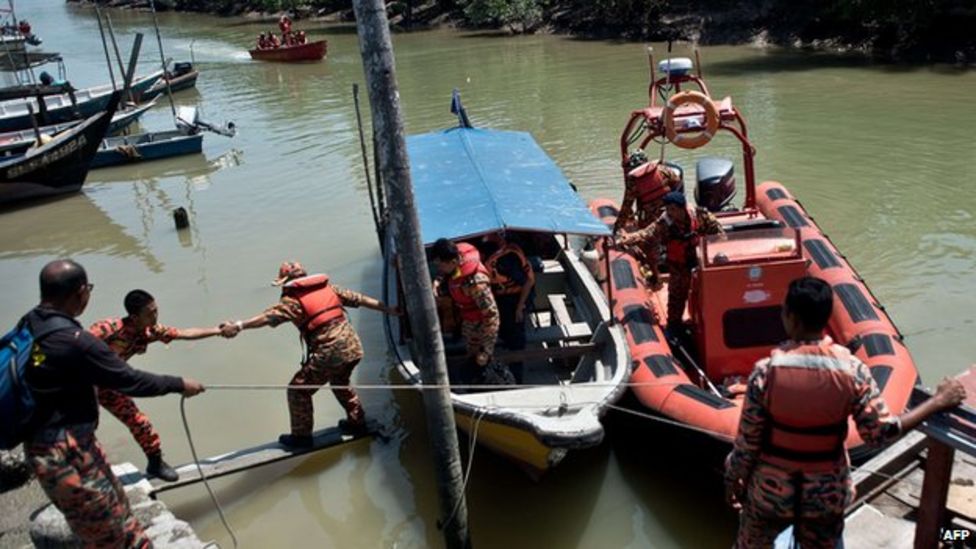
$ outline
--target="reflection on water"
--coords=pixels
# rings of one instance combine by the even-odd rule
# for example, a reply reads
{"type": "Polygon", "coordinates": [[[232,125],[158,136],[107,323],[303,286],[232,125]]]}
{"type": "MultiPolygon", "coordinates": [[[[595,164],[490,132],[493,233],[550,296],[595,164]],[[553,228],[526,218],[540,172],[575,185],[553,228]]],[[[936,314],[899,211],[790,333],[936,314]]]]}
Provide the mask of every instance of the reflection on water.
{"type": "MultiPolygon", "coordinates": [[[[177,93],[175,102],[200,107],[210,120],[234,120],[240,130],[233,140],[206,138],[202,155],[92,172],[84,195],[0,214],[0,309],[5,326],[36,301],[36,275],[43,262],[67,254],[84,263],[97,287],[83,321],[121,314],[124,293],[137,286],[155,294],[164,324],[202,327],[258,313],[278,298],[269,284],[282,260],[302,260],[311,270],[327,272],[337,284],[379,296],[380,268],[356,134],[351,85],[363,81],[356,37],[349,28],[309,22],[302,27],[329,40],[329,58],[323,63],[288,65],[250,62],[246,49],[269,24],[192,14],[164,13],[160,16],[167,56],[186,61],[191,47],[200,73],[197,93],[177,93]],[[177,206],[189,210],[191,229],[177,232],[171,216],[177,206]]],[[[709,47],[701,51],[712,93],[731,96],[748,121],[759,180],[779,179],[793,191],[862,274],[905,334],[927,382],[958,370],[976,357],[972,293],[976,290],[976,197],[965,184],[976,179],[976,142],[968,132],[976,122],[967,91],[976,88],[976,75],[918,68],[895,71],[847,57],[768,53],[746,48],[709,47]]],[[[618,136],[630,112],[646,103],[647,76],[643,45],[536,36],[509,38],[437,31],[394,36],[401,96],[408,131],[415,134],[451,125],[449,91],[458,86],[475,125],[531,132],[586,197],[621,197],[618,136]]],[[[610,415],[606,444],[574,455],[537,484],[494,455],[476,450],[468,488],[471,531],[479,547],[728,547],[736,518],[723,505],[719,469],[724,448],[639,420],[610,415]]],[[[218,492],[245,545],[257,547],[440,547],[438,506],[421,400],[414,391],[364,391],[366,411],[393,434],[388,442],[373,441],[217,481],[218,492]]],[[[155,372],[188,374],[210,383],[286,383],[302,355],[293,327],[243,333],[233,341],[207,340],[153,346],[132,364],[155,372]]],[[[272,440],[287,427],[285,396],[272,391],[230,393],[213,390],[187,404],[199,452],[212,455],[272,440]]],[[[80,88],[108,81],[92,10],[57,0],[40,0],[19,6],[52,50],[65,52],[70,77],[80,88]]],[[[368,352],[354,379],[369,383],[401,383],[391,374],[379,317],[374,311],[349,311],[368,352]]],[[[167,493],[166,500],[206,538],[228,542],[201,487],[167,493]]],[[[174,397],[139,401],[158,427],[170,462],[189,459],[174,397]]],[[[130,435],[107,415],[99,432],[112,460],[144,463],[130,435]]],[[[124,46],[137,30],[152,36],[151,17],[135,10],[118,10],[111,17],[124,46]]],[[[325,390],[315,398],[317,426],[333,424],[343,413],[325,390]]],[[[142,119],[146,131],[171,128],[173,119],[165,100],[142,119]]],[[[734,143],[717,139],[706,153],[740,159],[734,143]]],[[[668,152],[693,179],[697,152],[668,152]]],[[[155,40],[147,40],[140,73],[156,64],[155,40]]]]}

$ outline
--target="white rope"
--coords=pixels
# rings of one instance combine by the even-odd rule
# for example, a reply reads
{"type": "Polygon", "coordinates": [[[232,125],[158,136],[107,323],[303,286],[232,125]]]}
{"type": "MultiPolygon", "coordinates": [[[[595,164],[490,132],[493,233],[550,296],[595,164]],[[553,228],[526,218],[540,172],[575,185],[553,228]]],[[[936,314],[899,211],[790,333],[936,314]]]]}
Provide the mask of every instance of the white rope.
{"type": "Polygon", "coordinates": [[[230,536],[234,547],[238,548],[238,540],[233,530],[226,519],[224,512],[201,466],[193,441],[185,409],[185,404],[187,397],[183,396],[180,401],[180,408],[184,429],[194,462],[201,479],[206,488],[222,522],[224,527],[230,536]]]}
{"type": "Polygon", "coordinates": [[[452,389],[479,390],[498,390],[552,388],[565,389],[607,388],[623,386],[633,388],[663,386],[677,386],[692,383],[673,382],[646,382],[592,383],[587,382],[564,385],[560,384],[508,384],[504,385],[492,384],[411,384],[395,385],[389,384],[301,385],[279,384],[202,384],[206,390],[309,390],[317,391],[325,387],[333,389],[374,390],[404,390],[408,391],[452,389]]]}
{"type": "MultiPolygon", "coordinates": [[[[468,460],[462,484],[462,493],[466,495],[466,491],[471,472],[472,466],[479,429],[481,421],[488,411],[487,407],[479,413],[475,419],[471,434],[469,437],[469,451],[468,460]]],[[[462,500],[459,498],[447,520],[440,526],[442,530],[448,526],[454,519],[460,507],[462,500]]]]}

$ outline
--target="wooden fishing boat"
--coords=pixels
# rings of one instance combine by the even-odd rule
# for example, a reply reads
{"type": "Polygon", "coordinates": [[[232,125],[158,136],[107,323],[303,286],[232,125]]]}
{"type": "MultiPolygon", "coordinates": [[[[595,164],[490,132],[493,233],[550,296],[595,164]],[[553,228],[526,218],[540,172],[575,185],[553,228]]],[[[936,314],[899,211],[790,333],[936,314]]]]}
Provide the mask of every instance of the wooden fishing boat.
{"type": "Polygon", "coordinates": [[[110,95],[105,111],[90,117],[80,124],[55,136],[51,141],[39,147],[31,149],[24,155],[0,163],[0,204],[4,205],[29,199],[51,196],[77,191],[81,188],[89,171],[91,162],[107,130],[119,101],[120,92],[115,92],[110,95]]]}
{"type": "MultiPolygon", "coordinates": [[[[536,477],[561,461],[568,451],[598,445],[605,434],[599,418],[623,393],[631,368],[622,327],[610,321],[610,312],[599,285],[579,257],[580,239],[566,235],[607,236],[610,231],[587,210],[555,164],[528,133],[463,127],[407,137],[407,143],[423,240],[428,247],[441,237],[478,244],[483,235],[505,231],[508,236],[521,236],[524,250],[538,264],[533,313],[528,314],[526,351],[497,351],[496,360],[523,363],[522,384],[485,391],[451,390],[457,425],[481,445],[509,459],[536,477]]],[[[414,354],[407,316],[386,318],[386,328],[401,377],[421,390],[423,385],[414,354]]],[[[464,353],[464,343],[455,332],[454,314],[448,301],[440,309],[452,385],[461,383],[473,373],[464,353]]],[[[390,229],[386,235],[384,300],[394,305],[403,303],[397,259],[397,240],[390,229]]]]}
{"type": "Polygon", "coordinates": [[[299,45],[287,46],[283,46],[276,48],[259,48],[248,50],[252,59],[265,61],[282,62],[317,61],[325,57],[327,49],[327,40],[321,40],[299,45]]]}
{"type": "Polygon", "coordinates": [[[175,63],[172,71],[167,70],[164,76],[161,78],[150,88],[139,97],[139,102],[148,101],[162,95],[166,94],[168,89],[174,93],[183,90],[189,89],[195,87],[199,75],[198,71],[194,69],[192,63],[186,62],[175,63]]]}
{"type": "Polygon", "coordinates": [[[109,137],[103,140],[91,164],[92,169],[156,160],[184,155],[201,153],[203,137],[202,133],[189,133],[183,130],[178,129],[168,131],[143,133],[125,136],[109,137]]]}
{"type": "MultiPolygon", "coordinates": [[[[836,343],[844,345],[869,366],[891,411],[903,413],[918,379],[916,366],[897,328],[863,280],[784,185],[770,180],[756,186],[753,163],[756,148],[749,142],[745,119],[729,97],[714,101],[689,59],[663,60],[659,68],[666,76],[652,80],[649,106],[633,111],[619,141],[625,178],[637,170],[630,161],[636,148],[644,149],[660,139],[685,149],[697,149],[722,132],[732,135],[741,145],[745,195],[742,206],[731,205],[735,192],[734,164],[728,159],[698,156],[695,195],[698,206],[710,209],[725,229],[725,234],[702,238],[696,250],[698,267],[693,271],[690,294],[680,329],[668,334],[662,325],[667,316],[667,276],[658,291],[647,286],[637,261],[630,254],[609,250],[609,278],[602,262],[593,262],[593,267],[610,286],[614,296],[613,314],[624,325],[635,366],[631,381],[636,398],[648,409],[720,439],[731,441],[737,433],[746,381],[757,360],[765,357],[787,337],[781,321],[781,309],[790,281],[803,276],[816,276],[830,283],[836,300],[826,333],[836,343]]],[[[591,202],[591,210],[612,227],[619,213],[613,200],[601,199],[591,202]]],[[[847,446],[856,455],[866,450],[853,425],[848,430],[847,446]]],[[[607,249],[598,241],[595,246],[604,254],[607,249]]]]}
{"type": "MultiPolygon", "coordinates": [[[[114,90],[112,85],[103,85],[74,91],[74,105],[69,93],[48,96],[43,99],[43,109],[35,97],[24,97],[0,102],[0,131],[6,132],[32,128],[32,121],[28,105],[32,108],[35,116],[41,125],[47,125],[67,122],[77,119],[76,111],[83,118],[89,117],[105,110],[114,90]]],[[[134,96],[139,96],[155,84],[162,75],[162,71],[157,71],[149,75],[136,78],[130,86],[134,96]]]]}
{"type": "MultiPolygon", "coordinates": [[[[36,134],[34,129],[0,133],[0,157],[16,156],[24,153],[36,143],[36,134]]],[[[113,135],[124,130],[134,123],[148,110],[154,106],[156,102],[153,101],[115,112],[106,135],[113,135]]],[[[77,120],[60,124],[39,127],[38,131],[41,135],[52,136],[80,124],[83,120],[77,120]]]]}

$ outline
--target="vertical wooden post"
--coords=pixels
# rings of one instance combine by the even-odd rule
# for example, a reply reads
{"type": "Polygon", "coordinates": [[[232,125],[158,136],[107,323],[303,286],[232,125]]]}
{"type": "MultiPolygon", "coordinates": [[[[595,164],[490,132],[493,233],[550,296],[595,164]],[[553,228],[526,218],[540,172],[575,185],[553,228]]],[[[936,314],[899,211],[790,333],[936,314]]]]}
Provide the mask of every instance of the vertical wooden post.
{"type": "Polygon", "coordinates": [[[446,546],[450,549],[465,549],[471,547],[460,457],[441,332],[416,210],[408,162],[391,39],[385,5],[382,0],[355,0],[353,4],[377,143],[381,178],[386,186],[390,217],[396,236],[400,261],[399,265],[410,323],[417,351],[414,355],[422,374],[423,383],[430,388],[423,391],[428,427],[434,452],[436,472],[446,546]]]}
{"type": "Polygon", "coordinates": [[[945,518],[945,508],[953,464],[955,450],[951,447],[935,440],[930,438],[928,445],[928,452],[926,460],[925,471],[916,524],[914,543],[915,549],[924,549],[937,546],[941,529],[945,518]]]}
{"type": "Polygon", "coordinates": [[[115,79],[109,52],[102,22],[101,11],[96,2],[94,5],[100,34],[107,65],[113,90],[117,89],[116,81],[115,79]]]}
{"type": "MultiPolygon", "coordinates": [[[[109,14],[106,14],[106,24],[119,68],[121,74],[126,75],[126,70],[123,63],[114,33],[114,29],[109,14]]],[[[137,103],[131,89],[125,88],[130,101],[134,104],[137,103]]]]}
{"type": "Polygon", "coordinates": [[[135,72],[143,38],[143,33],[137,33],[134,42],[129,61],[128,68],[124,75],[123,94],[129,89],[133,80],[135,72]]]}

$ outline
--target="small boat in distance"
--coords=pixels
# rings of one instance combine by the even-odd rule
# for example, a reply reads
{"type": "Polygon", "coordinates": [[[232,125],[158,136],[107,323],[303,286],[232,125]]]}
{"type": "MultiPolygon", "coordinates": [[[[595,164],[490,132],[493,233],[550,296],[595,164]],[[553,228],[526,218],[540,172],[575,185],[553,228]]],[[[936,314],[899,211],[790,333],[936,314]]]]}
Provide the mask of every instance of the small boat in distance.
{"type": "Polygon", "coordinates": [[[173,70],[167,70],[163,76],[154,85],[141,95],[138,99],[140,103],[151,100],[159,96],[167,94],[167,89],[173,93],[195,87],[199,74],[191,62],[181,62],[173,64],[173,70]]]}
{"type": "Polygon", "coordinates": [[[321,40],[303,44],[273,48],[256,48],[249,51],[251,58],[256,60],[280,62],[318,61],[325,57],[327,49],[327,40],[321,40]]]}

